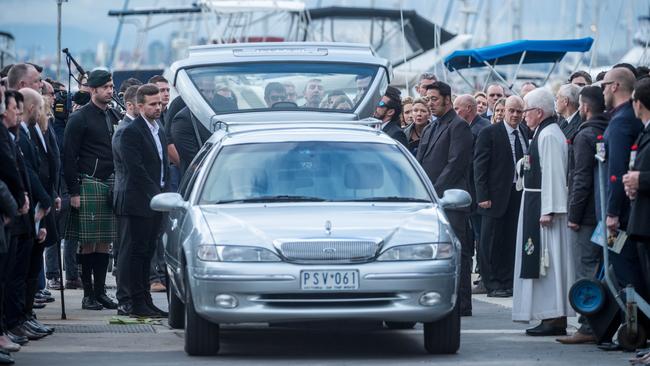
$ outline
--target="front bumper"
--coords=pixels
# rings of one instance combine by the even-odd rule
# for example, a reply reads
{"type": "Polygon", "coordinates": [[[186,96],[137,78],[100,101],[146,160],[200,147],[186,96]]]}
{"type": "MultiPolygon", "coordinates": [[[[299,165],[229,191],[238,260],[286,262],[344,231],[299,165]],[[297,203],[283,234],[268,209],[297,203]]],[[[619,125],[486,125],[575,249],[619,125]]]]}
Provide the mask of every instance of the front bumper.
{"type": "Polygon", "coordinates": [[[428,322],[438,320],[450,312],[455,304],[459,268],[454,259],[416,262],[378,262],[344,265],[306,265],[286,263],[199,263],[200,267],[189,267],[189,283],[196,312],[208,320],[219,323],[270,322],[292,322],[345,319],[375,320],[413,322],[428,322]],[[359,289],[346,291],[302,291],[299,278],[301,270],[359,270],[359,289]],[[236,298],[238,305],[229,309],[218,306],[215,297],[224,293],[236,298]],[[420,304],[420,297],[427,292],[439,293],[439,300],[435,305],[425,306],[420,304]]]}

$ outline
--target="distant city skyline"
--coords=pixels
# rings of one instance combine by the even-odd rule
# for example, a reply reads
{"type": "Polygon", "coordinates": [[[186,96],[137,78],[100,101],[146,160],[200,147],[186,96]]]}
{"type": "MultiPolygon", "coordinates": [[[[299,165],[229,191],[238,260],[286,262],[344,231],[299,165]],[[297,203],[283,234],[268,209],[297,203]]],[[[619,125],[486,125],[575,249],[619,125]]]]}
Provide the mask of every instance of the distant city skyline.
{"type": "MultiPolygon", "coordinates": [[[[485,42],[494,43],[510,41],[517,30],[517,22],[511,21],[517,4],[521,4],[519,32],[522,38],[538,39],[570,38],[577,35],[597,38],[596,46],[600,57],[618,58],[630,47],[632,34],[636,28],[636,20],[639,15],[648,15],[648,2],[640,0],[621,1],[611,0],[593,0],[575,1],[555,0],[540,2],[509,0],[467,0],[466,4],[483,7],[475,24],[474,43],[480,45],[485,42]],[[490,19],[492,33],[486,34],[488,15],[490,19]],[[582,18],[582,29],[577,29],[578,18],[582,18]],[[576,11],[577,4],[583,4],[582,11],[576,11]],[[598,20],[593,22],[598,12],[598,20]]],[[[67,48],[89,68],[106,61],[116,33],[118,20],[107,15],[109,10],[122,9],[123,1],[70,0],[63,4],[62,46],[67,48]],[[96,63],[88,65],[94,57],[96,63]]],[[[12,33],[15,38],[16,53],[19,60],[34,60],[47,66],[56,62],[56,0],[2,0],[4,10],[0,15],[0,30],[12,33]],[[17,20],[18,14],[30,14],[17,20]]],[[[172,33],[179,30],[180,24],[172,22],[149,31],[142,47],[137,47],[139,38],[134,25],[130,23],[124,25],[115,59],[119,68],[136,53],[142,64],[170,62],[172,33]]],[[[463,1],[441,1],[405,0],[401,2],[404,9],[413,9],[426,18],[456,33],[466,24],[465,15],[461,11],[463,1]],[[450,16],[445,22],[444,17],[450,4],[450,16]]],[[[379,8],[399,8],[400,1],[394,0],[330,0],[311,0],[305,2],[308,7],[327,6],[373,6],[379,8]]],[[[195,0],[139,0],[130,2],[131,8],[188,6],[195,0]]],[[[170,18],[170,16],[151,17],[152,25],[170,18]]],[[[139,21],[144,23],[147,17],[141,17],[139,21]]],[[[469,24],[473,21],[470,15],[469,24]]]]}

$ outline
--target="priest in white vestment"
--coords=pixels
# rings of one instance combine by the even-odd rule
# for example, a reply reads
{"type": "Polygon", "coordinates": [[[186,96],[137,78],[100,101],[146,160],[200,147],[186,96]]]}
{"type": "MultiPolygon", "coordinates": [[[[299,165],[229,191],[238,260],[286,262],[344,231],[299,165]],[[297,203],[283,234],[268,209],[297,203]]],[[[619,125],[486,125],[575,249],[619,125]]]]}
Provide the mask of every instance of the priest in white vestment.
{"type": "Polygon", "coordinates": [[[528,322],[532,320],[541,320],[540,325],[526,330],[526,335],[537,336],[566,335],[566,317],[576,315],[568,302],[568,292],[575,279],[572,256],[568,239],[567,216],[567,154],[568,150],[565,137],[556,121],[554,114],[554,100],[552,94],[544,89],[537,89],[528,93],[524,99],[526,106],[524,117],[533,134],[528,154],[522,159],[520,172],[524,189],[519,217],[516,249],[513,294],[513,320],[528,322]]]}

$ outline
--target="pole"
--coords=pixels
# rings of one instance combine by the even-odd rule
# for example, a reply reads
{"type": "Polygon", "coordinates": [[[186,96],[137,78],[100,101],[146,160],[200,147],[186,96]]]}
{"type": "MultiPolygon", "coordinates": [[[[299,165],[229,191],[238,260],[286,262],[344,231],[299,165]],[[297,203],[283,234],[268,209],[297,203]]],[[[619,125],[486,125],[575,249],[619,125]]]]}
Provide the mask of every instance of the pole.
{"type": "MultiPolygon", "coordinates": [[[[406,55],[406,46],[405,27],[403,13],[403,7],[402,0],[400,0],[399,4],[400,6],[400,18],[401,22],[402,44],[402,51],[403,61],[406,65],[407,60],[406,55]]],[[[406,91],[408,96],[412,95],[411,94],[408,77],[405,78],[406,84],[406,91]]],[[[371,42],[372,44],[372,40],[371,38],[371,42]]]]}
{"type": "Polygon", "coordinates": [[[61,30],[62,8],[62,2],[65,0],[57,0],[57,64],[56,79],[60,81],[61,71],[61,30]]]}

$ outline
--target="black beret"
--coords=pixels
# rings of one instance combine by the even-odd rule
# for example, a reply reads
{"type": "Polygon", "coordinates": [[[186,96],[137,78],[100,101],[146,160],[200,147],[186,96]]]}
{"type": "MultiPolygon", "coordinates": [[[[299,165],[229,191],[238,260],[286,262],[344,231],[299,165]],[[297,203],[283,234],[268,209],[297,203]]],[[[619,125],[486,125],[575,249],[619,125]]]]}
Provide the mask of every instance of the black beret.
{"type": "Polygon", "coordinates": [[[111,74],[105,70],[95,70],[90,73],[86,84],[90,87],[95,88],[100,87],[112,80],[111,74]]]}

